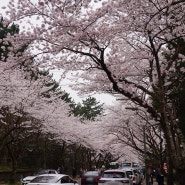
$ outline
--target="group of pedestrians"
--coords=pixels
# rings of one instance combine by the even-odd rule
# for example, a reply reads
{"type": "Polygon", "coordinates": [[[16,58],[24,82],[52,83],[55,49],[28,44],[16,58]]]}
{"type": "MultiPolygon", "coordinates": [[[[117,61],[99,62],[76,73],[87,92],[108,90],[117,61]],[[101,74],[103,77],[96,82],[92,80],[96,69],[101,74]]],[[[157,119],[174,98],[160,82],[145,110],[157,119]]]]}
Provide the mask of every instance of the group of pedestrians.
{"type": "Polygon", "coordinates": [[[158,183],[158,185],[164,185],[164,176],[160,168],[157,170],[156,177],[156,179],[158,183]]]}
{"type": "Polygon", "coordinates": [[[153,185],[153,178],[156,178],[156,180],[158,184],[159,185],[164,185],[164,175],[159,167],[156,171],[156,169],[152,170],[150,170],[148,174],[149,176],[148,185],[153,185]]]}

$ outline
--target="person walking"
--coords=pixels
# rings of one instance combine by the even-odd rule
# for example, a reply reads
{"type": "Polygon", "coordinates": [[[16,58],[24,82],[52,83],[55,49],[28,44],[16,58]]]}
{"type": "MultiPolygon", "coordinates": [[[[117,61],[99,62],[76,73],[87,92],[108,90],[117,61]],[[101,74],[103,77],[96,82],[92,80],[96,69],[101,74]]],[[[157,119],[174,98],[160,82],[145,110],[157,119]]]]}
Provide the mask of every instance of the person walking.
{"type": "Polygon", "coordinates": [[[156,179],[158,183],[158,185],[164,185],[164,175],[163,175],[161,170],[159,167],[156,174],[156,179]]]}
{"type": "Polygon", "coordinates": [[[105,170],[105,166],[103,164],[100,170],[100,174],[102,175],[105,170]]]}
{"type": "Polygon", "coordinates": [[[150,167],[148,170],[148,185],[153,185],[153,168],[150,167]]]}
{"type": "Polygon", "coordinates": [[[151,173],[149,177],[149,182],[148,183],[149,185],[153,185],[153,175],[151,173]]]}
{"type": "Polygon", "coordinates": [[[75,178],[76,178],[76,170],[73,166],[72,173],[72,177],[75,178]]]}

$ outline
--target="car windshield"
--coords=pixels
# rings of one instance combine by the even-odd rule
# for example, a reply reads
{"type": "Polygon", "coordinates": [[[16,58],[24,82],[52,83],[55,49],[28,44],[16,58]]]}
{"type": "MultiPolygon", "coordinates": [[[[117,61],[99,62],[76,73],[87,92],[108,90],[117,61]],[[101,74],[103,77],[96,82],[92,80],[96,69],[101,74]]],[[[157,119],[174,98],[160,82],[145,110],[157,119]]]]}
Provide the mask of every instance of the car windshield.
{"type": "Polygon", "coordinates": [[[131,171],[126,171],[127,176],[130,177],[128,176],[133,175],[133,172],[131,171]]]}
{"type": "Polygon", "coordinates": [[[104,178],[125,178],[125,173],[123,172],[118,172],[114,171],[116,172],[103,172],[105,173],[101,176],[104,178]]]}
{"type": "Polygon", "coordinates": [[[30,182],[33,183],[53,183],[57,182],[58,178],[55,176],[39,176],[35,178],[30,182]]]}
{"type": "Polygon", "coordinates": [[[123,164],[122,162],[122,167],[132,167],[132,163],[128,162],[124,162],[123,164]]]}

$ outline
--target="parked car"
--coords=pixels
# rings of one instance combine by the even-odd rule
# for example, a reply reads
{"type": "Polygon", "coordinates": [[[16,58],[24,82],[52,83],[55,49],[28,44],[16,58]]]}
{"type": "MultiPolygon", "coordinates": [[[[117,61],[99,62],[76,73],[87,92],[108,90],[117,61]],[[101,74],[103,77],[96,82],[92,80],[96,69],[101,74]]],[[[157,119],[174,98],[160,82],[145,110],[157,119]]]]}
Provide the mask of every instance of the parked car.
{"type": "Polygon", "coordinates": [[[67,185],[78,185],[77,181],[73,180],[70,176],[63,174],[43,174],[45,175],[40,175],[36,177],[29,183],[27,184],[30,185],[60,185],[58,184],[67,185]]]}
{"type": "Polygon", "coordinates": [[[140,170],[136,169],[133,169],[134,174],[136,175],[139,180],[138,179],[139,183],[138,184],[140,185],[143,179],[143,176],[140,170]]]}
{"type": "Polygon", "coordinates": [[[22,179],[21,181],[22,185],[26,185],[32,180],[39,175],[46,174],[58,174],[56,170],[50,169],[44,169],[46,170],[41,170],[35,173],[31,176],[28,176],[22,179]]]}
{"type": "Polygon", "coordinates": [[[121,169],[113,169],[111,170],[105,170],[102,175],[98,183],[98,185],[133,185],[133,183],[132,178],[127,175],[125,171],[121,169]]]}
{"type": "Polygon", "coordinates": [[[132,177],[133,185],[140,185],[142,180],[142,177],[139,171],[135,169],[127,168],[129,169],[122,169],[126,172],[127,176],[131,176],[132,177]]]}
{"type": "Polygon", "coordinates": [[[81,178],[81,185],[98,185],[98,180],[99,182],[100,176],[101,176],[99,171],[86,171],[88,172],[84,172],[81,178]]]}

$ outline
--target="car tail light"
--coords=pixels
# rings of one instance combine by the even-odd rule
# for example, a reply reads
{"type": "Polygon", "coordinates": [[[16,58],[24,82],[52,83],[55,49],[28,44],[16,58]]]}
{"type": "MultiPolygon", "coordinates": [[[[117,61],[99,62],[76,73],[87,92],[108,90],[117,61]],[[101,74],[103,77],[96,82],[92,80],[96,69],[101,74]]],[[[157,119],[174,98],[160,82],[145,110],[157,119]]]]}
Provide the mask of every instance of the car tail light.
{"type": "Polygon", "coordinates": [[[85,177],[82,177],[81,180],[81,185],[84,185],[82,184],[85,180],[85,177]]]}
{"type": "Polygon", "coordinates": [[[95,182],[96,181],[99,181],[100,177],[94,177],[95,182]]]}
{"type": "Polygon", "coordinates": [[[133,177],[133,181],[136,181],[136,177],[134,175],[133,177]]]}

